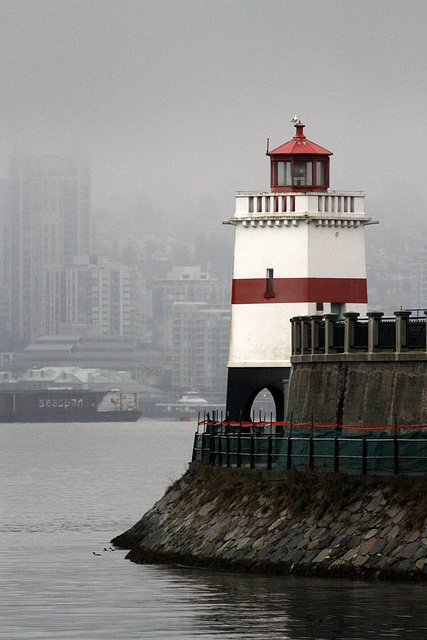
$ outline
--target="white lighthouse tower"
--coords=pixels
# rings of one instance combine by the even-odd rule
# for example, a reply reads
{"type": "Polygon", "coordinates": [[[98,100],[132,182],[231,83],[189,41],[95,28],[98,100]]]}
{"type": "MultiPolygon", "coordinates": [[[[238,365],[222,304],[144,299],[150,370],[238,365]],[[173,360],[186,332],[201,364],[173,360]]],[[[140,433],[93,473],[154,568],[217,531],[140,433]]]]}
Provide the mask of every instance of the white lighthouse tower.
{"type": "Polygon", "coordinates": [[[372,221],[364,214],[364,193],[329,190],[329,168],[331,152],[308,140],[303,133],[304,125],[296,118],[296,133],[293,139],[267,153],[270,158],[270,192],[237,192],[235,216],[226,223],[235,226],[230,345],[228,366],[227,413],[233,419],[249,419],[253,400],[262,389],[267,388],[275,400],[277,421],[283,419],[284,405],[284,387],[290,371],[291,331],[290,318],[298,315],[355,312],[365,315],[367,310],[367,295],[364,226],[372,221]]]}

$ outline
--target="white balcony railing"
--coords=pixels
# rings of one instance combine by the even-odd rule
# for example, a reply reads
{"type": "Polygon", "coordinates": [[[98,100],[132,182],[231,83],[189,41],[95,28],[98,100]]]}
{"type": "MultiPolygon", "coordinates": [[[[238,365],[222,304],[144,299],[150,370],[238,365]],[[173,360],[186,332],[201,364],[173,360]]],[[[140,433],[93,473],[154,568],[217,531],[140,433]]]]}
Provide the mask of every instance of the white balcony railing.
{"type": "Polygon", "coordinates": [[[282,194],[272,193],[236,192],[236,218],[249,217],[273,217],[294,214],[298,216],[320,214],[335,217],[364,217],[364,192],[344,192],[330,191],[326,193],[290,193],[282,194]]]}

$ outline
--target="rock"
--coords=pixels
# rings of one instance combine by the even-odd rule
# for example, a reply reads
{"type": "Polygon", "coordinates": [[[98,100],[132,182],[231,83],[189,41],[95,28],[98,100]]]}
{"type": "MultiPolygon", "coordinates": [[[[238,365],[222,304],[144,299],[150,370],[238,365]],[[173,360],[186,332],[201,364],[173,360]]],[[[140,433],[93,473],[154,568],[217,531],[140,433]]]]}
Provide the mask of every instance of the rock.
{"type": "Polygon", "coordinates": [[[369,540],[369,539],[377,534],[378,530],[376,529],[372,529],[368,531],[369,532],[365,534],[364,538],[365,540],[369,540]]]}
{"type": "Polygon", "coordinates": [[[312,540],[307,546],[307,551],[311,551],[317,548],[319,544],[319,539],[315,538],[317,539],[312,540]]]}
{"type": "Polygon", "coordinates": [[[375,543],[371,549],[368,553],[372,556],[380,553],[386,545],[387,544],[386,540],[382,539],[377,539],[375,543]]]}
{"type": "Polygon", "coordinates": [[[397,524],[403,519],[406,513],[406,511],[402,509],[392,518],[394,523],[397,524]]]}
{"type": "Polygon", "coordinates": [[[411,558],[415,555],[418,550],[420,546],[418,542],[416,541],[411,543],[404,546],[400,554],[402,558],[407,558],[407,559],[411,558]]]}
{"type": "Polygon", "coordinates": [[[353,566],[360,567],[364,565],[367,561],[369,557],[370,556],[357,555],[353,562],[353,566]]]}
{"type": "Polygon", "coordinates": [[[361,544],[360,549],[360,553],[364,556],[368,554],[369,552],[373,547],[377,541],[377,539],[372,537],[361,544]]]}
{"type": "Polygon", "coordinates": [[[313,562],[316,563],[323,562],[329,556],[330,550],[329,548],[325,548],[327,549],[323,549],[314,559],[313,562]]]}
{"type": "Polygon", "coordinates": [[[411,543],[419,539],[420,535],[420,532],[416,530],[414,530],[408,534],[405,538],[405,542],[410,543],[411,543]]]}
{"type": "Polygon", "coordinates": [[[255,550],[261,547],[264,542],[265,538],[265,536],[263,536],[258,539],[252,544],[252,548],[255,550]]]}

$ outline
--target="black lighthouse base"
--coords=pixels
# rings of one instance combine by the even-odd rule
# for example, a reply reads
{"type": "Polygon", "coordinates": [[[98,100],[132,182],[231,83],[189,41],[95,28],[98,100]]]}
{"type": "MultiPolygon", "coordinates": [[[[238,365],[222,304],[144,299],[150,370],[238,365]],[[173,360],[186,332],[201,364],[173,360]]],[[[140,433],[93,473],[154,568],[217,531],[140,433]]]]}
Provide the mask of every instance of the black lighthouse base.
{"type": "Polygon", "coordinates": [[[229,367],[228,372],[227,397],[226,406],[227,418],[231,420],[251,420],[251,409],[254,401],[259,392],[266,388],[271,394],[275,404],[277,421],[283,421],[285,409],[285,388],[287,388],[290,372],[290,367],[229,367]]]}

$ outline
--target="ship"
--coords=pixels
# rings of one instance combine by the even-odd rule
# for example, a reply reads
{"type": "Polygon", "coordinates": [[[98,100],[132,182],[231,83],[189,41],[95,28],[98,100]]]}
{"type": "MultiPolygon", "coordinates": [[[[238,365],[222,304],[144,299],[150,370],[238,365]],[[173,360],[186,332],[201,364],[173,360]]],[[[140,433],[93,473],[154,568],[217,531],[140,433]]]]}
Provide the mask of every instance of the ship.
{"type": "Polygon", "coordinates": [[[45,368],[46,369],[31,370],[16,380],[6,373],[0,373],[0,423],[23,422],[132,422],[138,420],[143,413],[138,407],[138,396],[135,383],[126,372],[112,372],[104,370],[86,370],[78,368],[67,369],[45,368]],[[112,383],[117,382],[119,376],[121,379],[123,388],[112,387],[112,383]]]}
{"type": "Polygon", "coordinates": [[[156,403],[155,412],[156,417],[165,418],[173,420],[186,421],[190,421],[195,419],[199,416],[220,408],[225,407],[225,405],[218,405],[218,403],[211,404],[206,399],[201,396],[197,390],[189,390],[185,394],[175,402],[156,403]]]}

